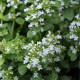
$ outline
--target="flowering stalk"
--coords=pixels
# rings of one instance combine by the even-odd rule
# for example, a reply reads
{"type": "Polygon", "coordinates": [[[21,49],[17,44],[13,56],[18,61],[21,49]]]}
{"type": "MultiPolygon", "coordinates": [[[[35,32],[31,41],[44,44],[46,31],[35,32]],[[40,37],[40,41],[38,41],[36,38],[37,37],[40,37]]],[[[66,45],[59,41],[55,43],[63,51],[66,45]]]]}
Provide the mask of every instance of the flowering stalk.
{"type": "MultiPolygon", "coordinates": [[[[3,7],[2,0],[1,1],[1,12],[3,15],[3,7]]],[[[3,24],[3,20],[1,20],[1,24],[3,24]]]]}
{"type": "Polygon", "coordinates": [[[13,36],[14,28],[15,24],[15,20],[14,19],[12,26],[11,36],[13,36]]]}

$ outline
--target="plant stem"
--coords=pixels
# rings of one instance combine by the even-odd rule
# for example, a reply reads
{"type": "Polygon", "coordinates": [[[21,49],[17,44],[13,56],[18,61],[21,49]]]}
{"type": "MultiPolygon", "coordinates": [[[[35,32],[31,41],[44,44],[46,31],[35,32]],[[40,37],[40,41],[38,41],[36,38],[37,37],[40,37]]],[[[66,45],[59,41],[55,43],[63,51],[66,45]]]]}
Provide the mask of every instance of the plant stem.
{"type": "MultiPolygon", "coordinates": [[[[2,0],[1,1],[1,12],[3,15],[3,7],[2,0]]],[[[1,20],[1,24],[3,24],[3,20],[1,20]]]]}
{"type": "Polygon", "coordinates": [[[13,33],[15,24],[15,20],[14,20],[12,25],[11,36],[13,36],[13,33]]]}

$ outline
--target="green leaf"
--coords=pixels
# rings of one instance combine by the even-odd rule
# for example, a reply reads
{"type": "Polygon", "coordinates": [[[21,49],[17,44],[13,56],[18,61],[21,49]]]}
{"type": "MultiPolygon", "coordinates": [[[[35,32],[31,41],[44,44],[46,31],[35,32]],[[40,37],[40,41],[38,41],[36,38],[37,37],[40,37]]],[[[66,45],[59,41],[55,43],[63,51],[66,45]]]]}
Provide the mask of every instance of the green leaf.
{"type": "Polygon", "coordinates": [[[55,71],[51,71],[53,72],[49,75],[49,80],[57,80],[58,79],[58,75],[55,71]]]}
{"type": "Polygon", "coordinates": [[[77,54],[72,53],[71,49],[70,51],[69,49],[68,54],[70,57],[71,61],[75,61],[77,58],[77,54]]]}
{"type": "Polygon", "coordinates": [[[33,34],[31,30],[27,32],[27,37],[29,38],[33,37],[33,34]]]}
{"type": "Polygon", "coordinates": [[[3,58],[4,57],[0,58],[0,65],[2,65],[4,63],[5,59],[3,58]]]}
{"type": "Polygon", "coordinates": [[[10,19],[9,20],[8,15],[4,15],[3,18],[4,21],[9,21],[10,19]]]}
{"type": "Polygon", "coordinates": [[[78,66],[80,70],[80,61],[79,59],[79,63],[78,66]]]}
{"type": "Polygon", "coordinates": [[[25,65],[21,64],[19,64],[18,69],[18,71],[20,75],[24,75],[26,73],[27,69],[27,67],[25,65]]]}
{"type": "Polygon", "coordinates": [[[63,0],[66,7],[69,5],[70,1],[71,0],[63,0]]]}
{"type": "Polygon", "coordinates": [[[24,24],[25,20],[23,18],[19,17],[16,19],[16,23],[20,24],[20,25],[24,24]]]}
{"type": "Polygon", "coordinates": [[[71,80],[70,77],[66,76],[60,76],[62,77],[58,80],[71,80]]]}
{"type": "Polygon", "coordinates": [[[4,14],[0,13],[0,19],[3,19],[3,15],[4,14]]]}
{"type": "Polygon", "coordinates": [[[63,16],[69,20],[72,20],[74,16],[74,10],[71,8],[66,8],[68,9],[64,9],[63,12],[63,16]]]}

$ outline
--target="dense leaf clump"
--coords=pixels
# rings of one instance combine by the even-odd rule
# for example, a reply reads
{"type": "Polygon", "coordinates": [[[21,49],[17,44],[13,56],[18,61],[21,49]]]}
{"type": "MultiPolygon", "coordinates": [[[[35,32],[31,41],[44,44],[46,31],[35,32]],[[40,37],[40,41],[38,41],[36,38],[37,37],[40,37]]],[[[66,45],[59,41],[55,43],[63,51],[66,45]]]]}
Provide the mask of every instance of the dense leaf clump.
{"type": "Polygon", "coordinates": [[[79,50],[80,52],[79,46],[80,48],[80,35],[79,37],[80,29],[80,4],[79,6],[80,2],[79,0],[0,0],[0,80],[71,80],[71,77],[67,76],[71,69],[78,68],[80,68],[80,63],[79,59],[80,57],[79,50]],[[73,65],[74,63],[74,67],[73,65]]]}

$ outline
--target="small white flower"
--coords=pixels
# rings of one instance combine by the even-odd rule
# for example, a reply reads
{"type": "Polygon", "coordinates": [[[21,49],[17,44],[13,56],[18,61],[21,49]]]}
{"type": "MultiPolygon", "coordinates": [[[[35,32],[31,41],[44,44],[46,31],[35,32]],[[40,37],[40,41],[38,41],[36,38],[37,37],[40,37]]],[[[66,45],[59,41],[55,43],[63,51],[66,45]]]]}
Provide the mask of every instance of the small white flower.
{"type": "Polygon", "coordinates": [[[0,78],[1,78],[3,73],[0,71],[0,78]]]}
{"type": "Polygon", "coordinates": [[[8,2],[7,7],[10,7],[12,5],[9,3],[8,2]]]}
{"type": "Polygon", "coordinates": [[[29,8],[25,8],[27,9],[24,9],[24,13],[25,12],[29,11],[29,8]]]}
{"type": "Polygon", "coordinates": [[[42,9],[42,4],[38,4],[40,5],[37,5],[37,9],[42,9]]]}
{"type": "Polygon", "coordinates": [[[16,5],[12,6],[16,9],[19,7],[16,5]]]}
{"type": "Polygon", "coordinates": [[[29,0],[24,0],[24,4],[27,4],[29,0]]]}
{"type": "Polygon", "coordinates": [[[61,49],[59,48],[57,48],[55,49],[56,53],[60,53],[59,54],[61,53],[61,49]]]}
{"type": "Polygon", "coordinates": [[[10,66],[9,65],[8,70],[13,69],[13,68],[14,67],[10,66]]]}
{"type": "Polygon", "coordinates": [[[48,7],[46,10],[47,13],[50,13],[50,9],[48,7]]]}
{"type": "Polygon", "coordinates": [[[60,61],[60,57],[58,57],[54,58],[55,63],[56,62],[59,62],[60,61]]]}
{"type": "Polygon", "coordinates": [[[25,20],[28,21],[30,18],[30,16],[26,16],[25,20]]]}
{"type": "Polygon", "coordinates": [[[29,60],[29,56],[26,55],[24,58],[24,64],[28,62],[29,60]]]}
{"type": "Polygon", "coordinates": [[[77,50],[74,48],[72,51],[72,53],[76,54],[77,50]]]}
{"type": "Polygon", "coordinates": [[[4,49],[8,52],[10,51],[10,48],[8,48],[4,49]]]}
{"type": "Polygon", "coordinates": [[[78,13],[75,17],[77,20],[79,18],[79,14],[78,13]]]}
{"type": "Polygon", "coordinates": [[[45,31],[44,30],[44,28],[41,28],[41,32],[45,31]]]}
{"type": "Polygon", "coordinates": [[[40,65],[36,66],[38,67],[38,71],[42,70],[42,66],[40,65]]]}
{"type": "Polygon", "coordinates": [[[18,77],[16,76],[15,75],[14,80],[18,80],[18,77]]]}
{"type": "Polygon", "coordinates": [[[34,74],[34,78],[37,78],[38,77],[38,73],[36,71],[34,74]]]}
{"type": "Polygon", "coordinates": [[[36,31],[32,31],[33,35],[36,35],[36,31]]]}
{"type": "Polygon", "coordinates": [[[27,67],[29,70],[31,65],[29,64],[28,64],[27,67]]]}
{"type": "Polygon", "coordinates": [[[44,20],[45,19],[41,18],[37,21],[42,22],[44,22],[44,20]]]}
{"type": "Polygon", "coordinates": [[[33,59],[32,60],[32,66],[35,67],[36,67],[37,64],[38,66],[39,61],[40,60],[35,58],[33,59]]]}
{"type": "Polygon", "coordinates": [[[55,72],[59,72],[58,73],[62,70],[58,67],[54,69],[57,71],[55,72]]]}
{"type": "Polygon", "coordinates": [[[14,1],[11,1],[11,6],[15,5],[14,4],[14,1]]]}
{"type": "Polygon", "coordinates": [[[0,23],[0,27],[2,27],[2,23],[0,23]]]}
{"type": "Polygon", "coordinates": [[[62,39],[62,36],[61,35],[57,35],[57,39],[62,39]]]}

